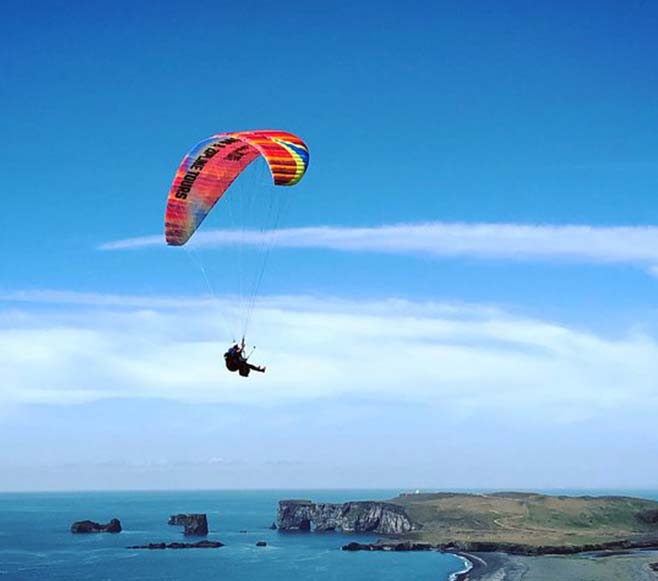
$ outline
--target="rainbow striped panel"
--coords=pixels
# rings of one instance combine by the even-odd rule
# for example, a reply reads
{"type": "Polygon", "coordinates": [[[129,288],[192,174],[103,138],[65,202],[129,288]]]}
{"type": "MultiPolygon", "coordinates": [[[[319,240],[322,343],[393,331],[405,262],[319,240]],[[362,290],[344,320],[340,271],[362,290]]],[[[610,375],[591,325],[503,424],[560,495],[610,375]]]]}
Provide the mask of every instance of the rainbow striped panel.
{"type": "Polygon", "coordinates": [[[269,167],[275,185],[288,186],[297,184],[303,176],[309,164],[308,146],[298,137],[288,132],[269,130],[249,131],[218,134],[204,140],[193,147],[180,164],[170,189],[165,216],[165,235],[167,244],[179,246],[187,242],[214,206],[242,171],[259,156],[263,156],[269,167]]]}
{"type": "Polygon", "coordinates": [[[286,132],[269,130],[267,131],[239,132],[230,135],[246,141],[259,150],[268,163],[275,185],[294,185],[300,181],[308,167],[309,159],[309,154],[307,146],[299,137],[286,132]]]}

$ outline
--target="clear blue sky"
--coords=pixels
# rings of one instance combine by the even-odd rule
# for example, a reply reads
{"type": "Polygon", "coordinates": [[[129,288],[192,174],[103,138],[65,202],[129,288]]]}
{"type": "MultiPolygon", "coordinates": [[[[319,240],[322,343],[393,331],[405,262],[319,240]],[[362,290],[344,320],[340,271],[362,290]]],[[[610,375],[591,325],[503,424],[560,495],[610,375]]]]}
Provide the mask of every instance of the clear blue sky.
{"type": "MultiPolygon", "coordinates": [[[[161,233],[166,195],[177,164],[191,144],[217,131],[278,127],[301,135],[311,147],[311,165],[287,215],[286,226],[376,227],[431,222],[558,226],[545,257],[516,260],[524,244],[492,260],[485,251],[431,257],[428,253],[316,249],[281,249],[272,259],[264,287],[265,295],[295,294],[344,301],[350,316],[361,311],[360,300],[384,317],[374,302],[394,298],[409,301],[404,316],[412,319],[425,301],[500,309],[502,324],[510,317],[548,331],[557,323],[583,339],[583,348],[623,336],[633,345],[607,345],[595,353],[605,359],[618,346],[642,373],[637,398],[651,395],[657,281],[649,270],[658,263],[646,258],[588,259],[586,244],[565,260],[559,253],[563,225],[636,228],[656,224],[658,173],[658,7],[646,2],[527,3],[389,2],[284,3],[260,2],[186,4],[169,2],[20,2],[4,7],[0,27],[0,101],[3,113],[0,158],[3,170],[0,281],[0,329],[9,343],[32,332],[99,333],[100,348],[113,352],[118,331],[107,321],[117,314],[103,305],[8,300],[7,295],[32,290],[142,296],[149,300],[204,293],[199,274],[165,248],[101,251],[104,242],[161,233]]],[[[39,423],[69,451],[75,436],[57,419],[87,408],[91,418],[127,417],[125,431],[139,438],[141,422],[125,411],[135,404],[127,387],[151,377],[124,353],[116,355],[115,367],[130,369],[116,394],[79,398],[60,416],[47,390],[91,390],[99,364],[84,356],[85,372],[33,378],[21,365],[51,369],[48,348],[58,337],[33,356],[12,355],[16,390],[6,395],[5,436],[26,442],[20,454],[27,464],[40,462],[33,425],[39,423]]],[[[309,401],[294,397],[271,403],[274,417],[305,418],[320,399],[330,408],[353,398],[366,426],[389,424],[397,418],[395,393],[355,387],[343,392],[322,391],[309,401]]],[[[468,421],[486,426],[498,412],[473,394],[462,415],[449,418],[441,404],[426,420],[443,416],[452,429],[468,421]]],[[[140,392],[139,406],[150,401],[156,436],[166,431],[170,402],[182,399],[172,392],[140,392]]],[[[299,460],[304,431],[281,419],[286,426],[280,454],[262,461],[299,460]]],[[[561,418],[577,433],[582,420],[583,454],[589,454],[600,434],[596,415],[561,418]]],[[[242,415],[270,422],[254,412],[250,401],[227,397],[242,415]]],[[[507,337],[488,335],[437,342],[506,343],[507,337]]],[[[162,362],[170,359],[166,334],[153,339],[162,362]]],[[[509,483],[560,485],[561,479],[539,476],[509,483]]],[[[420,395],[399,416],[413,418],[427,401],[420,395]]],[[[475,485],[464,465],[451,467],[463,476],[447,484],[475,485]]],[[[56,454],[61,462],[88,461],[92,453],[56,454]]],[[[533,379],[533,368],[518,377],[501,372],[501,383],[533,379]]],[[[107,443],[106,460],[125,461],[119,448],[107,443]]],[[[160,456],[156,448],[135,452],[144,463],[160,456]]],[[[141,317],[141,307],[123,305],[120,315],[141,317]]],[[[308,440],[320,450],[329,449],[318,431],[308,440]]],[[[632,484],[658,484],[658,473],[634,480],[632,484]]],[[[238,485],[258,484],[255,472],[243,474],[238,485]]],[[[440,472],[413,481],[441,485],[440,472]]],[[[236,455],[251,455],[262,433],[236,455]]],[[[365,477],[338,484],[378,485],[365,477]]],[[[194,342],[194,328],[168,319],[167,325],[183,326],[194,342]]],[[[579,371],[597,365],[584,354],[579,371]]],[[[66,486],[65,479],[53,475],[53,486],[66,486]]],[[[75,347],[69,347],[72,362],[81,361],[75,347]]],[[[417,437],[439,437],[429,427],[417,437]]],[[[505,395],[489,392],[493,401],[505,402],[505,395]]],[[[622,405],[611,391],[608,406],[622,405]]],[[[623,426],[634,423],[631,407],[623,426]]],[[[185,404],[201,413],[198,400],[185,404]]],[[[554,405],[569,408],[568,396],[554,405]]],[[[586,473],[575,484],[590,484],[586,473]]],[[[593,485],[616,483],[594,478],[593,485]]],[[[394,478],[382,484],[406,485],[394,478]]],[[[139,321],[124,324],[139,331],[139,321]]],[[[228,414],[221,401],[216,413],[228,414]]],[[[422,473],[422,458],[413,467],[422,473]]]]}

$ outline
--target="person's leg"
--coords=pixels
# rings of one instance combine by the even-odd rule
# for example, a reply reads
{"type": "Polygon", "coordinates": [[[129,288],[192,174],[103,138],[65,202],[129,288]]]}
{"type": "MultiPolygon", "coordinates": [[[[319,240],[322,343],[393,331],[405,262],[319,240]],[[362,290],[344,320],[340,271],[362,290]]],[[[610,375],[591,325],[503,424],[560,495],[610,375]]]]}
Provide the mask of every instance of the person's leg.
{"type": "Polygon", "coordinates": [[[259,372],[264,373],[266,368],[263,366],[258,366],[251,364],[247,364],[250,369],[259,372]]]}

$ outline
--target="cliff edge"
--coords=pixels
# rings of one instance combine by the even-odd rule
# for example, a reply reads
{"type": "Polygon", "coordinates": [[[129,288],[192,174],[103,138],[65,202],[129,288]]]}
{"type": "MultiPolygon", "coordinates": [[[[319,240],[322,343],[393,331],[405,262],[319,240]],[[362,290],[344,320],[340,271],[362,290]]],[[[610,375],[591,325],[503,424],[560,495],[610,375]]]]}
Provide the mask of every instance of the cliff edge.
{"type": "Polygon", "coordinates": [[[277,525],[280,531],[308,531],[313,530],[317,532],[334,531],[381,534],[386,535],[404,535],[418,528],[409,517],[404,507],[388,502],[364,501],[348,502],[340,504],[334,503],[318,503],[308,500],[281,500],[279,504],[277,514],[277,525]]]}

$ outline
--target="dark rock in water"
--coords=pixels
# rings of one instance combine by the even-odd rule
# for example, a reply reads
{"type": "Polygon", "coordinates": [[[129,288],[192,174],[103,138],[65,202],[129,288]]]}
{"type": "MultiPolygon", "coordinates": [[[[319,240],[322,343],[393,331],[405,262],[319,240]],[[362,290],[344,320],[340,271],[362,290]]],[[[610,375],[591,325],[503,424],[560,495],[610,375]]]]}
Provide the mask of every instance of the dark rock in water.
{"type": "Polygon", "coordinates": [[[654,571],[658,572],[658,562],[654,563],[651,563],[649,566],[652,571],[654,571]]]}
{"type": "Polygon", "coordinates": [[[428,551],[434,548],[430,543],[422,543],[424,542],[413,543],[409,541],[403,541],[401,542],[379,542],[366,544],[355,542],[351,542],[343,546],[341,550],[348,551],[428,551]]]}
{"type": "Polygon", "coordinates": [[[271,530],[277,530],[277,526],[275,522],[272,522],[272,523],[269,528],[271,530]]]}
{"type": "Polygon", "coordinates": [[[146,545],[138,545],[126,547],[129,549],[141,549],[158,550],[162,550],[167,548],[167,547],[166,543],[162,542],[158,543],[150,543],[146,545]]]}
{"type": "Polygon", "coordinates": [[[193,548],[218,548],[224,546],[224,544],[218,541],[213,541],[203,540],[205,541],[200,541],[192,545],[193,548]]]}
{"type": "Polygon", "coordinates": [[[314,503],[309,500],[284,500],[279,502],[277,517],[277,524],[280,531],[307,531],[313,529],[318,532],[338,530],[344,532],[363,532],[392,535],[405,534],[417,528],[411,520],[402,506],[393,503],[369,501],[349,502],[341,504],[325,503],[314,503]]]}
{"type": "Polygon", "coordinates": [[[244,534],[245,533],[249,532],[246,530],[240,530],[239,532],[244,534]]]}
{"type": "Polygon", "coordinates": [[[112,533],[119,533],[122,529],[120,521],[118,519],[114,518],[106,524],[97,523],[93,521],[87,520],[74,522],[70,527],[71,532],[76,534],[97,533],[105,532],[112,533]]]}
{"type": "Polygon", "coordinates": [[[188,536],[206,536],[208,533],[207,514],[178,514],[169,516],[168,525],[180,525],[184,526],[184,534],[188,536]]]}
{"type": "Polygon", "coordinates": [[[257,541],[256,544],[257,547],[263,547],[267,546],[267,542],[265,541],[257,541]]]}
{"type": "Polygon", "coordinates": [[[128,549],[145,549],[150,550],[173,549],[209,548],[218,548],[224,546],[224,544],[218,541],[213,541],[204,540],[193,543],[174,542],[167,544],[163,542],[157,543],[151,543],[144,545],[129,546],[128,549]]]}
{"type": "Polygon", "coordinates": [[[374,550],[370,544],[364,544],[356,542],[351,542],[341,548],[344,551],[369,551],[374,550]]]}

